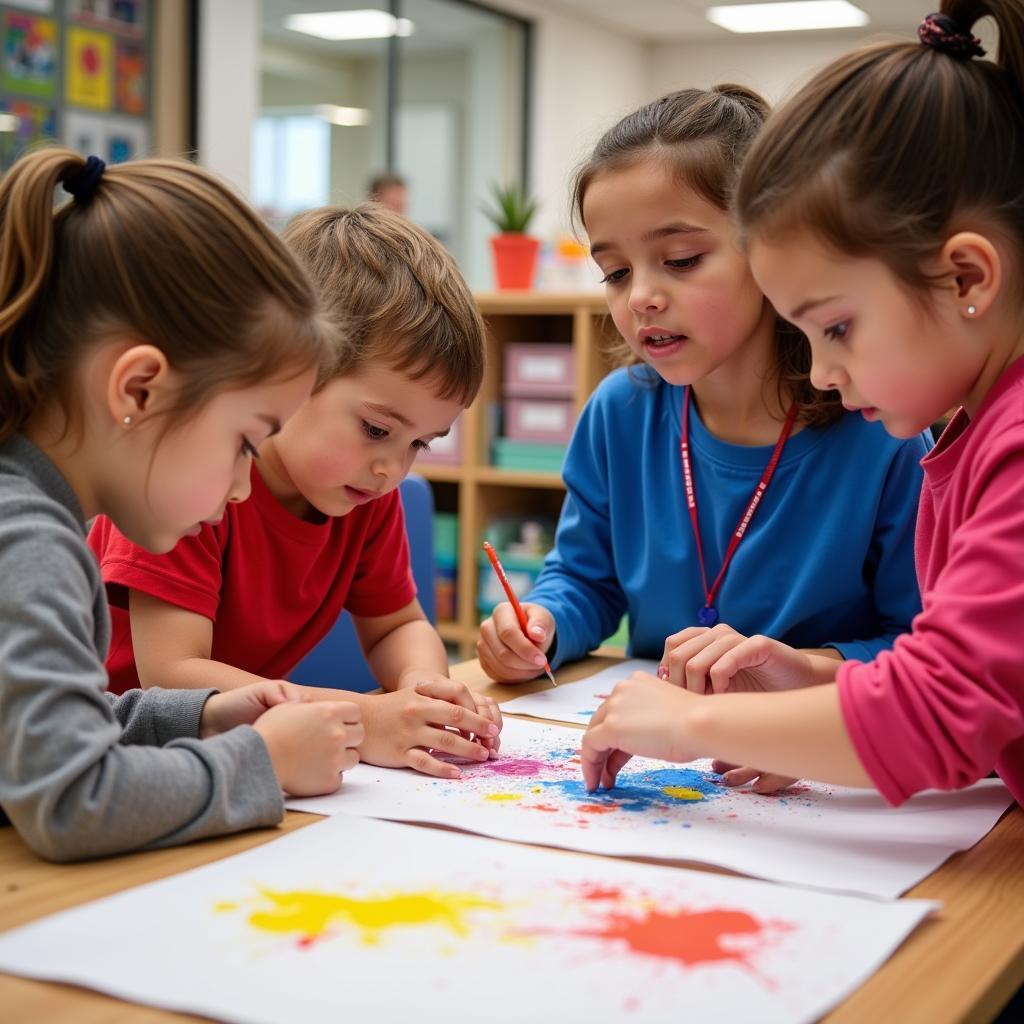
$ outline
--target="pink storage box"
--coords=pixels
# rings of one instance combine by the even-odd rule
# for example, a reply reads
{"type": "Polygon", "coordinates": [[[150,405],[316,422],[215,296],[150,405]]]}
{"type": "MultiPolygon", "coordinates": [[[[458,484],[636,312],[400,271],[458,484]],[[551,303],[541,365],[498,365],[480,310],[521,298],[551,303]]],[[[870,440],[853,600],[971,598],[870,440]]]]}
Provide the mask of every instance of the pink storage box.
{"type": "Polygon", "coordinates": [[[442,464],[460,464],[462,457],[462,419],[461,414],[453,423],[449,432],[445,437],[432,439],[429,444],[429,450],[420,452],[417,456],[416,463],[442,464]]]}
{"type": "Polygon", "coordinates": [[[567,443],[571,436],[575,420],[575,413],[572,400],[509,398],[504,402],[505,426],[504,437],[513,440],[532,441],[554,443],[567,443]]]}
{"type": "Polygon", "coordinates": [[[504,392],[506,396],[534,398],[538,397],[571,398],[573,394],[574,378],[574,354],[571,344],[509,343],[504,348],[504,392]]]}

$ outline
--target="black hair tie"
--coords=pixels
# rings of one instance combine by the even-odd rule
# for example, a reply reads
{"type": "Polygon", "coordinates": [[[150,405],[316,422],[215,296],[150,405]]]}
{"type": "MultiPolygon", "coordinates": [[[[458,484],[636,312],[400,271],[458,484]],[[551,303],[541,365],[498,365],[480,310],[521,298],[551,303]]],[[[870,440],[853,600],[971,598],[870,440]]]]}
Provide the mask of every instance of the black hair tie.
{"type": "Polygon", "coordinates": [[[105,160],[91,154],[86,161],[84,167],[63,182],[63,189],[74,197],[75,201],[82,204],[88,203],[92,198],[106,166],[105,160]]]}
{"type": "Polygon", "coordinates": [[[941,13],[933,13],[926,16],[918,28],[917,33],[921,43],[956,59],[963,60],[984,56],[985,52],[979,39],[970,32],[965,30],[949,15],[941,13]]]}

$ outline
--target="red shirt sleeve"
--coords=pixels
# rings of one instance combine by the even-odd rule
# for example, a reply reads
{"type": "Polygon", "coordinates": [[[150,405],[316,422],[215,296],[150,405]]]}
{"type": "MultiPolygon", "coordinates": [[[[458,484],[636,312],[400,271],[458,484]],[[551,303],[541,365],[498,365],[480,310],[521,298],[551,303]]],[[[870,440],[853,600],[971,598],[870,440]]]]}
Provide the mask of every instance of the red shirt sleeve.
{"type": "Polygon", "coordinates": [[[170,553],[154,554],[128,540],[106,516],[99,516],[94,522],[87,541],[98,559],[110,602],[114,607],[127,608],[127,590],[134,589],[216,621],[222,586],[222,555],[226,543],[227,517],[217,526],[204,525],[199,536],[182,538],[170,553]]]}
{"type": "Polygon", "coordinates": [[[371,503],[372,516],[366,530],[357,568],[345,605],[346,609],[355,616],[370,617],[392,614],[409,604],[417,594],[411,571],[409,551],[400,494],[398,489],[371,503]]]}

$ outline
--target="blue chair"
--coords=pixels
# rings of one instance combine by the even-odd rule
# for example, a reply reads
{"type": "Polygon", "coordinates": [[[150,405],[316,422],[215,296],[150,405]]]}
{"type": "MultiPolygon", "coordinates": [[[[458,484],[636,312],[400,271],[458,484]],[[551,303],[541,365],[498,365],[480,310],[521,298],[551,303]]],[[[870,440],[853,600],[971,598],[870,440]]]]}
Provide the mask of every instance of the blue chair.
{"type": "MultiPolygon", "coordinates": [[[[291,673],[290,678],[295,682],[362,692],[376,689],[378,685],[363,656],[350,615],[344,611],[330,631],[291,673]]],[[[418,598],[430,622],[436,625],[436,605],[434,584],[433,533],[433,494],[427,480],[412,474],[401,483],[400,489],[410,549],[412,571],[418,592],[418,598]]]]}

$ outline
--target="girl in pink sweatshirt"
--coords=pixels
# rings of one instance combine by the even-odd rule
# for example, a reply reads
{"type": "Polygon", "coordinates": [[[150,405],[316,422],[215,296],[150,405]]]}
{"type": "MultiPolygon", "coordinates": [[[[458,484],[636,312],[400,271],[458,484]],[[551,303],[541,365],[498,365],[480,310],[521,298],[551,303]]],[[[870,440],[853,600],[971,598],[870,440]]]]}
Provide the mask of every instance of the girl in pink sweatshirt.
{"type": "Polygon", "coordinates": [[[872,662],[845,661],[826,684],[807,655],[763,637],[743,637],[722,625],[677,636],[673,656],[686,662],[684,688],[639,674],[620,684],[596,713],[583,741],[583,774],[588,787],[609,786],[632,753],[683,761],[707,755],[758,770],[876,789],[893,805],[924,789],[963,787],[996,770],[1024,803],[1024,179],[1024,0],[944,0],[941,12],[925,18],[915,43],[872,45],[838,59],[803,88],[768,124],[748,155],[735,202],[756,280],[779,312],[806,332],[813,352],[812,382],[821,389],[839,389],[844,403],[899,437],[911,437],[953,407],[960,407],[924,465],[915,553],[923,606],[910,631],[872,662]],[[985,60],[972,26],[987,15],[997,23],[1000,42],[996,61],[985,60]]]}

